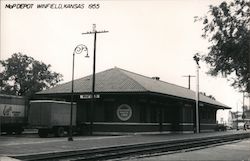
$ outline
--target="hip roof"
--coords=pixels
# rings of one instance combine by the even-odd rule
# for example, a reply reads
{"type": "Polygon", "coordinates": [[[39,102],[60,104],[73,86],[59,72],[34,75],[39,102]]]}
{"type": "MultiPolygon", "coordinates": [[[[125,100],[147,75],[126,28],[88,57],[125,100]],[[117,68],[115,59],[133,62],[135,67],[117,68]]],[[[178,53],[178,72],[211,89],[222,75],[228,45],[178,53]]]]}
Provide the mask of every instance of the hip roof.
{"type": "MultiPolygon", "coordinates": [[[[173,84],[159,80],[153,79],[149,77],[132,72],[119,68],[115,67],[95,74],[95,80],[96,78],[95,85],[95,92],[101,93],[116,92],[150,92],[177,97],[193,100],[195,100],[195,92],[186,88],[173,84]]],[[[92,75],[78,79],[74,80],[74,93],[90,93],[92,89],[92,75]]],[[[71,81],[66,83],[62,84],[46,90],[37,93],[38,95],[41,94],[45,95],[50,94],[71,93],[71,81]]],[[[229,107],[217,101],[205,96],[201,94],[199,96],[199,100],[202,102],[218,106],[222,108],[228,109],[229,107]]]]}

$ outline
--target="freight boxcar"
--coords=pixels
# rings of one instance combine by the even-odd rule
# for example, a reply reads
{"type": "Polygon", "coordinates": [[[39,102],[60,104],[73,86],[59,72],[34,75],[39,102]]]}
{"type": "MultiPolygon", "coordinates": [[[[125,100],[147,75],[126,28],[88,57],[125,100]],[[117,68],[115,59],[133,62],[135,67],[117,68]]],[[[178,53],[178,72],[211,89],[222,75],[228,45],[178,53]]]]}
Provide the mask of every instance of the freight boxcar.
{"type": "MultiPolygon", "coordinates": [[[[30,101],[30,105],[28,121],[30,126],[34,128],[38,129],[38,133],[40,137],[47,137],[49,133],[53,133],[54,135],[59,137],[64,135],[64,133],[69,131],[70,121],[71,115],[70,117],[71,111],[71,103],[69,102],[60,101],[46,100],[33,100],[35,101],[30,101]]],[[[76,126],[76,105],[74,102],[73,106],[72,119],[72,125],[75,130],[76,126]]]]}
{"type": "Polygon", "coordinates": [[[10,95],[0,94],[0,124],[1,132],[7,132],[5,133],[10,134],[14,133],[17,134],[21,134],[23,131],[27,121],[27,107],[25,103],[25,98],[20,96],[16,96],[10,95]]]}

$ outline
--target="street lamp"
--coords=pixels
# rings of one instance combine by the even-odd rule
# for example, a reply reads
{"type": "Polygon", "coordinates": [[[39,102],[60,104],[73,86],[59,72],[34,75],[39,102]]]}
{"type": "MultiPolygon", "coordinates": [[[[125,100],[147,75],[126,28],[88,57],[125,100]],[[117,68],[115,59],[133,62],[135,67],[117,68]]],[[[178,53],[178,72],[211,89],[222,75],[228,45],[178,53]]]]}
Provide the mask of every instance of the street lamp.
{"type": "Polygon", "coordinates": [[[87,53],[87,55],[84,57],[89,57],[88,55],[88,48],[84,45],[80,44],[79,46],[78,44],[74,50],[73,55],[72,76],[72,82],[71,86],[72,84],[71,93],[71,102],[70,117],[70,123],[69,132],[68,141],[73,141],[72,133],[72,129],[73,115],[73,103],[74,87],[74,68],[75,58],[75,54],[79,54],[83,51],[86,51],[87,53]]]}
{"type": "Polygon", "coordinates": [[[200,65],[199,67],[200,56],[197,52],[193,58],[195,61],[197,65],[197,81],[196,96],[196,131],[194,132],[198,133],[200,132],[199,123],[199,71],[200,65]]]}

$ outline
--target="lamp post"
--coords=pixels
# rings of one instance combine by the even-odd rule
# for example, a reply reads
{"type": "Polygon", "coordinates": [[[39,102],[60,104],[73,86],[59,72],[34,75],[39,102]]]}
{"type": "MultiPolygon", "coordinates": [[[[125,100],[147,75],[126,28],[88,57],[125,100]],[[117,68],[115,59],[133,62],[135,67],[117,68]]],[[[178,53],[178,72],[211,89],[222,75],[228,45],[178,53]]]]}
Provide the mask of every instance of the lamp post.
{"type": "Polygon", "coordinates": [[[88,49],[85,45],[79,44],[81,45],[77,45],[74,50],[73,55],[72,71],[72,77],[71,92],[71,101],[70,116],[70,121],[69,132],[68,141],[73,141],[72,132],[73,114],[73,105],[74,89],[74,68],[75,58],[75,54],[80,54],[83,50],[87,52],[87,55],[84,57],[89,57],[88,54],[88,49]]]}
{"type": "Polygon", "coordinates": [[[200,58],[200,56],[197,52],[193,58],[195,61],[197,65],[197,81],[196,96],[196,111],[195,109],[196,113],[196,131],[194,132],[198,133],[200,132],[199,123],[199,68],[200,68],[199,64],[200,58]]]}

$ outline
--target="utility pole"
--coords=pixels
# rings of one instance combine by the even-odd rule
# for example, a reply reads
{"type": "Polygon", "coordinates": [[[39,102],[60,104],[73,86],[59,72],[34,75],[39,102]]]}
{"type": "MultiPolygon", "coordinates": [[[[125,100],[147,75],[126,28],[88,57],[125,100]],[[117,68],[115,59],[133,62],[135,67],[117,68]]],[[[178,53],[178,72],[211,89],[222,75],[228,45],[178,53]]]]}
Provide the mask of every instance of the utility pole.
{"type": "MultiPolygon", "coordinates": [[[[248,81],[247,85],[248,89],[247,87],[248,91],[247,91],[250,96],[250,53],[248,50],[248,78],[247,76],[248,81]]],[[[250,43],[249,46],[250,48],[250,43]]]]}
{"type": "Polygon", "coordinates": [[[190,87],[191,80],[191,77],[196,77],[192,75],[186,75],[182,77],[188,77],[188,89],[192,89],[190,87]]]}
{"type": "Polygon", "coordinates": [[[245,100],[245,92],[243,90],[243,106],[242,104],[243,111],[244,113],[245,100]]]}
{"type": "Polygon", "coordinates": [[[236,124],[237,130],[236,128],[237,132],[239,130],[238,125],[238,114],[239,116],[238,112],[239,114],[238,109],[238,104],[237,102],[237,106],[236,119],[236,124]]]}
{"type": "Polygon", "coordinates": [[[93,31],[91,31],[83,33],[81,34],[94,34],[94,46],[93,61],[93,68],[92,83],[92,93],[91,102],[90,117],[90,135],[94,134],[93,133],[93,123],[94,117],[93,119],[94,115],[93,112],[95,105],[94,107],[95,87],[95,75],[96,59],[96,40],[97,34],[101,33],[105,33],[109,32],[104,30],[102,31],[97,31],[96,28],[96,24],[93,24],[93,31]]]}
{"type": "Polygon", "coordinates": [[[242,111],[242,115],[243,122],[244,124],[245,115],[244,110],[245,106],[244,108],[245,104],[244,101],[245,103],[245,92],[243,90],[243,100],[242,111]]]}
{"type": "Polygon", "coordinates": [[[250,93],[248,93],[249,104],[248,105],[248,110],[250,110],[250,93]]]}
{"type": "MultiPolygon", "coordinates": [[[[250,108],[250,52],[248,52],[249,57],[248,60],[248,75],[247,80],[248,78],[247,88],[248,86],[247,90],[249,97],[249,110],[250,108]]],[[[249,46],[250,48],[250,43],[249,46]]]]}
{"type": "MultiPolygon", "coordinates": [[[[246,94],[245,93],[243,90],[243,102],[242,111],[242,115],[243,123],[245,123],[245,119],[246,115],[245,114],[245,110],[247,110],[247,104],[245,107],[245,97],[248,97],[244,95],[246,94]]],[[[245,130],[245,125],[244,128],[245,130]]]]}

